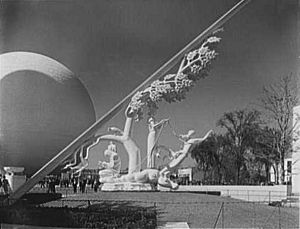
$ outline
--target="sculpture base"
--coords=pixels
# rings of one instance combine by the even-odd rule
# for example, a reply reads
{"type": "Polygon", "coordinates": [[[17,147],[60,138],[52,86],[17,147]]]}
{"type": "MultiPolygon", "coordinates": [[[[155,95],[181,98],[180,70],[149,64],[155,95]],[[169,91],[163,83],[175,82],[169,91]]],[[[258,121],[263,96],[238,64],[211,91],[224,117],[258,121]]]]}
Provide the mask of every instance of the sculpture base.
{"type": "Polygon", "coordinates": [[[118,183],[104,183],[101,189],[101,191],[155,191],[155,189],[148,183],[133,183],[127,182],[121,183],[122,182],[118,183]]]}

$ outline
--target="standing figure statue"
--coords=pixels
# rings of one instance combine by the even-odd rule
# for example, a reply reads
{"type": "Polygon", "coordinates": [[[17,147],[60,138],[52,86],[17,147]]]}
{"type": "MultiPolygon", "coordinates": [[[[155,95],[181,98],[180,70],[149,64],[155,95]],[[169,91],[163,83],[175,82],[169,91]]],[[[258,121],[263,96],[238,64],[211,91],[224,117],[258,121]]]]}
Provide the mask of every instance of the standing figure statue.
{"type": "Polygon", "coordinates": [[[164,119],[157,123],[156,123],[154,118],[152,117],[150,117],[148,121],[148,126],[149,132],[147,142],[147,168],[155,168],[155,156],[154,154],[155,146],[157,142],[157,131],[161,128],[163,128],[163,125],[169,121],[169,119],[164,119]]]}
{"type": "Polygon", "coordinates": [[[112,142],[109,143],[107,150],[104,151],[104,155],[107,157],[109,157],[109,161],[107,162],[103,162],[99,161],[99,167],[104,169],[99,172],[100,180],[100,182],[103,182],[104,180],[108,180],[119,176],[121,168],[121,160],[118,154],[117,155],[117,150],[116,145],[112,142]]]}

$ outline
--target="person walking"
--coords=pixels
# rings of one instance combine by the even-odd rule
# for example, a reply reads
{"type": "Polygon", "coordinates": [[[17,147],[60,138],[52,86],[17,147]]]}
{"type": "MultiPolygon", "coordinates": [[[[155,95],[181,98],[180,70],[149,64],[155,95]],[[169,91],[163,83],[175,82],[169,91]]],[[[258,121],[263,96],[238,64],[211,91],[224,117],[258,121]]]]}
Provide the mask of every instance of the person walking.
{"type": "Polygon", "coordinates": [[[82,182],[81,186],[82,184],[81,191],[83,193],[85,193],[87,183],[87,179],[85,178],[82,179],[82,182]]]}
{"type": "Polygon", "coordinates": [[[72,181],[73,191],[75,195],[77,192],[77,188],[78,184],[77,179],[73,177],[71,181],[72,181]]]}
{"type": "Polygon", "coordinates": [[[0,195],[4,195],[4,192],[2,180],[2,176],[0,173],[0,195]]]}
{"type": "Polygon", "coordinates": [[[5,195],[9,194],[10,190],[10,186],[8,181],[5,176],[4,174],[2,181],[2,184],[4,192],[4,194],[7,194],[5,195]]]}

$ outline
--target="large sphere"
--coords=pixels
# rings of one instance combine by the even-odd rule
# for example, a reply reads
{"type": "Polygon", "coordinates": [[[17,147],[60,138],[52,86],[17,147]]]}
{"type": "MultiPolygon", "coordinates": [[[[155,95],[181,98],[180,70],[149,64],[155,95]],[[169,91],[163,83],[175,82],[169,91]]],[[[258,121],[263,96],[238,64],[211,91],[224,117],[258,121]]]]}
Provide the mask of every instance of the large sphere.
{"type": "Polygon", "coordinates": [[[68,69],[58,62],[48,57],[38,54],[26,52],[13,52],[0,55],[0,122],[0,166],[20,166],[25,167],[25,173],[29,175],[40,168],[95,121],[95,111],[89,95],[86,89],[77,77],[68,69]]]}

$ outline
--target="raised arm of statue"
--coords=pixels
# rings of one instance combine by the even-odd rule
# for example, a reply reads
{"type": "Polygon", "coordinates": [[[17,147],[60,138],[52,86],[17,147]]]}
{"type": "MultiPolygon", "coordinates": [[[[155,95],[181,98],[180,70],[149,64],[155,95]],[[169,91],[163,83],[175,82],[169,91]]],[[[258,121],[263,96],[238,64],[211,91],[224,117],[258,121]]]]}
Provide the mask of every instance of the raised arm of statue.
{"type": "Polygon", "coordinates": [[[190,144],[195,144],[200,143],[206,140],[209,136],[213,134],[213,131],[211,130],[209,131],[208,131],[204,137],[200,138],[195,138],[187,140],[187,143],[190,144]]]}
{"type": "Polygon", "coordinates": [[[156,129],[159,128],[166,123],[169,122],[169,119],[163,119],[159,122],[154,124],[154,128],[156,129]]]}
{"type": "Polygon", "coordinates": [[[122,135],[125,133],[123,131],[116,127],[109,127],[108,130],[109,132],[113,132],[115,135],[122,135]]]}

